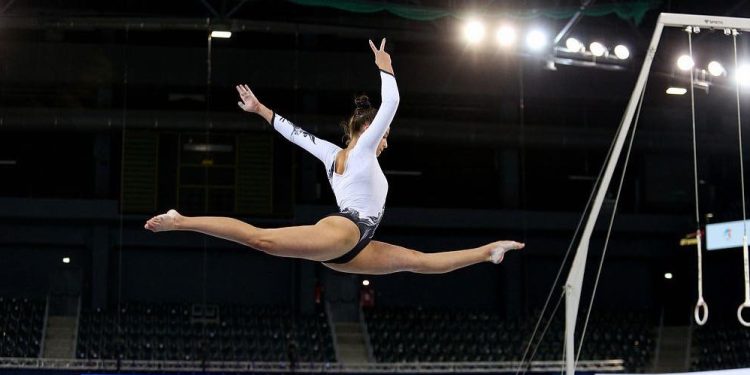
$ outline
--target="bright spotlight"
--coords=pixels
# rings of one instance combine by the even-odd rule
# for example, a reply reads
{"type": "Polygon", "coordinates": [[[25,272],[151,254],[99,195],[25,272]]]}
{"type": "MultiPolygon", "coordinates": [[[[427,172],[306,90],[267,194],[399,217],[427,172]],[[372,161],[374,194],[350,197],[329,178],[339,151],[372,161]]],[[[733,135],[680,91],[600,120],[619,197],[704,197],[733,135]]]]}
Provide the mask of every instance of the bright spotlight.
{"type": "Polygon", "coordinates": [[[664,274],[664,278],[669,280],[673,278],[673,274],[669,272],[668,272],[664,274]]]}
{"type": "Polygon", "coordinates": [[[366,279],[362,281],[362,285],[365,286],[369,286],[370,284],[369,280],[366,280],[366,279]]]}
{"type": "Polygon", "coordinates": [[[231,38],[232,33],[229,31],[215,30],[211,32],[211,37],[214,38],[231,38]]]}
{"type": "Polygon", "coordinates": [[[750,86],[750,64],[745,64],[741,66],[740,66],[737,71],[737,76],[736,78],[739,84],[745,86],[750,86]]]}
{"type": "Polygon", "coordinates": [[[66,264],[70,263],[70,258],[68,257],[63,257],[62,260],[62,262],[66,264]]]}
{"type": "Polygon", "coordinates": [[[535,51],[539,51],[545,47],[547,43],[547,38],[544,32],[537,30],[532,30],[527,36],[526,41],[529,48],[535,51]]]}
{"type": "Polygon", "coordinates": [[[684,95],[687,91],[687,89],[686,88],[678,87],[669,87],[666,91],[667,94],[672,95],[684,95]]]}
{"type": "Polygon", "coordinates": [[[724,74],[725,73],[725,69],[723,67],[719,62],[715,61],[711,61],[708,65],[708,69],[709,73],[713,76],[720,76],[724,74]]]}
{"type": "Polygon", "coordinates": [[[497,31],[496,34],[497,41],[499,45],[505,47],[510,46],[514,44],[516,39],[516,33],[514,29],[510,26],[505,25],[500,27],[497,31]]]}
{"type": "Polygon", "coordinates": [[[484,24],[477,20],[472,20],[467,23],[464,29],[464,35],[467,41],[472,44],[476,44],[480,42],[483,38],[485,33],[485,28],[484,24]]]}
{"type": "Polygon", "coordinates": [[[623,60],[627,59],[630,55],[630,51],[629,50],[626,46],[622,45],[617,45],[614,49],[614,53],[619,59],[623,60]]]}
{"type": "Polygon", "coordinates": [[[590,44],[589,48],[592,54],[597,57],[600,57],[604,55],[606,51],[606,47],[602,44],[598,42],[594,42],[590,44]]]}
{"type": "Polygon", "coordinates": [[[679,57],[677,61],[677,65],[680,70],[686,71],[691,69],[694,65],[694,63],[690,56],[686,55],[683,55],[679,57]]]}
{"type": "Polygon", "coordinates": [[[569,51],[578,52],[579,52],[583,49],[583,45],[580,41],[572,37],[567,39],[565,43],[566,47],[569,51]]]}

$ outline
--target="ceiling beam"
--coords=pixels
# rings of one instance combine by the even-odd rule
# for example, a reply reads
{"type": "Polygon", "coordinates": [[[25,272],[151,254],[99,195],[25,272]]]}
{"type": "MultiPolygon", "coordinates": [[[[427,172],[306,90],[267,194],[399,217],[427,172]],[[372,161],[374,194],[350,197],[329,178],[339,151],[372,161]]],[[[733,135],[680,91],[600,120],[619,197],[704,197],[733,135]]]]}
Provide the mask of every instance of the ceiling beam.
{"type": "Polygon", "coordinates": [[[571,28],[581,19],[584,10],[594,3],[595,0],[584,0],[579,8],[579,9],[571,18],[555,37],[553,41],[553,46],[555,46],[569,33],[571,28]]]}
{"type": "Polygon", "coordinates": [[[15,0],[9,0],[5,5],[0,8],[0,15],[4,14],[10,7],[14,4],[15,0]]]}

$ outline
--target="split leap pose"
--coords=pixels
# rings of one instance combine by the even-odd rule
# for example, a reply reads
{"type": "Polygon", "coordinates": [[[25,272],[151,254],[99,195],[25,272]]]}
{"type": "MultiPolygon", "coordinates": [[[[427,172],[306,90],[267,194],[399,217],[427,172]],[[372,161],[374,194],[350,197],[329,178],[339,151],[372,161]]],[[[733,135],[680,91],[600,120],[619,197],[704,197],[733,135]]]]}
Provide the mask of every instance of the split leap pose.
{"type": "Polygon", "coordinates": [[[471,249],[426,253],[378,241],[371,240],[382,218],[388,187],[388,183],[376,159],[388,145],[389,127],[399,104],[399,95],[390,56],[384,49],[385,43],[383,38],[379,48],[369,41],[381,78],[382,103],[379,109],[372,108],[366,95],[356,98],[357,109],[343,126],[348,140],[346,148],[342,149],[301,129],[263,105],[245,84],[236,87],[241,99],[238,104],[244,111],[260,115],[284,137],[312,154],[324,164],[340,210],[311,225],[267,229],[259,228],[235,219],[223,217],[189,217],[172,210],[148,220],[144,227],[155,232],[172,230],[193,231],[233,241],[275,256],[299,258],[321,262],[328,267],[338,271],[361,274],[385,274],[403,271],[419,273],[444,273],[482,262],[500,263],[507,251],[524,248],[524,244],[512,241],[500,241],[471,249]]]}

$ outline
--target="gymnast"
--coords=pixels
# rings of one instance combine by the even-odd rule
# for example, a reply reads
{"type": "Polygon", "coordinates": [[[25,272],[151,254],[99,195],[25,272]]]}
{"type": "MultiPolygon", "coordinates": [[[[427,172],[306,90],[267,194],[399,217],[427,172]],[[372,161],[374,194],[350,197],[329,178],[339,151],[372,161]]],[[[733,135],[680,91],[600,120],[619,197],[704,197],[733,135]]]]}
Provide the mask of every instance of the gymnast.
{"type": "Polygon", "coordinates": [[[429,253],[413,250],[372,239],[383,215],[388,187],[387,180],[380,167],[377,158],[388,146],[389,127],[399,104],[399,95],[390,56],[384,49],[386,40],[382,39],[379,49],[369,41],[381,78],[382,103],[379,109],[372,108],[367,97],[363,95],[355,99],[356,109],[347,122],[343,123],[347,140],[347,147],[342,149],[301,129],[263,105],[245,84],[236,87],[241,100],[238,104],[242,110],[260,115],[284,137],[312,154],[324,164],[330,184],[335,195],[340,211],[325,217],[313,225],[263,229],[232,218],[220,217],[187,217],[172,209],[145,222],[145,228],[154,232],[179,230],[198,232],[236,242],[274,256],[298,258],[322,262],[326,266],[337,271],[360,274],[386,274],[403,271],[428,274],[444,273],[482,262],[500,263],[507,251],[523,248],[525,244],[513,241],[500,241],[469,249],[429,253]]]}

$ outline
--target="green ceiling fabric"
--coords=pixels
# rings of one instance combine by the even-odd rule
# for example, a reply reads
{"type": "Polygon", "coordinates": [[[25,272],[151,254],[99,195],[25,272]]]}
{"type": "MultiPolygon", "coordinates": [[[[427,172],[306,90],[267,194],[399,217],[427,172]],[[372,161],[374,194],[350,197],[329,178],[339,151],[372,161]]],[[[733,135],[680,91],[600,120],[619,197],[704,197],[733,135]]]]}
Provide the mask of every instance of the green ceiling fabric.
{"type": "MultiPolygon", "coordinates": [[[[355,0],[288,0],[295,4],[306,6],[326,7],[356,13],[372,13],[384,11],[406,19],[421,21],[430,21],[448,17],[460,18],[464,15],[454,11],[403,4],[355,0]]],[[[637,1],[626,3],[619,3],[596,5],[583,10],[583,16],[601,17],[613,14],[626,21],[631,20],[637,24],[641,22],[648,11],[656,8],[660,5],[660,1],[637,1]]],[[[520,19],[531,19],[541,17],[556,19],[564,19],[572,17],[579,9],[575,6],[570,8],[548,9],[533,9],[493,14],[499,18],[504,17],[520,19]]]]}

